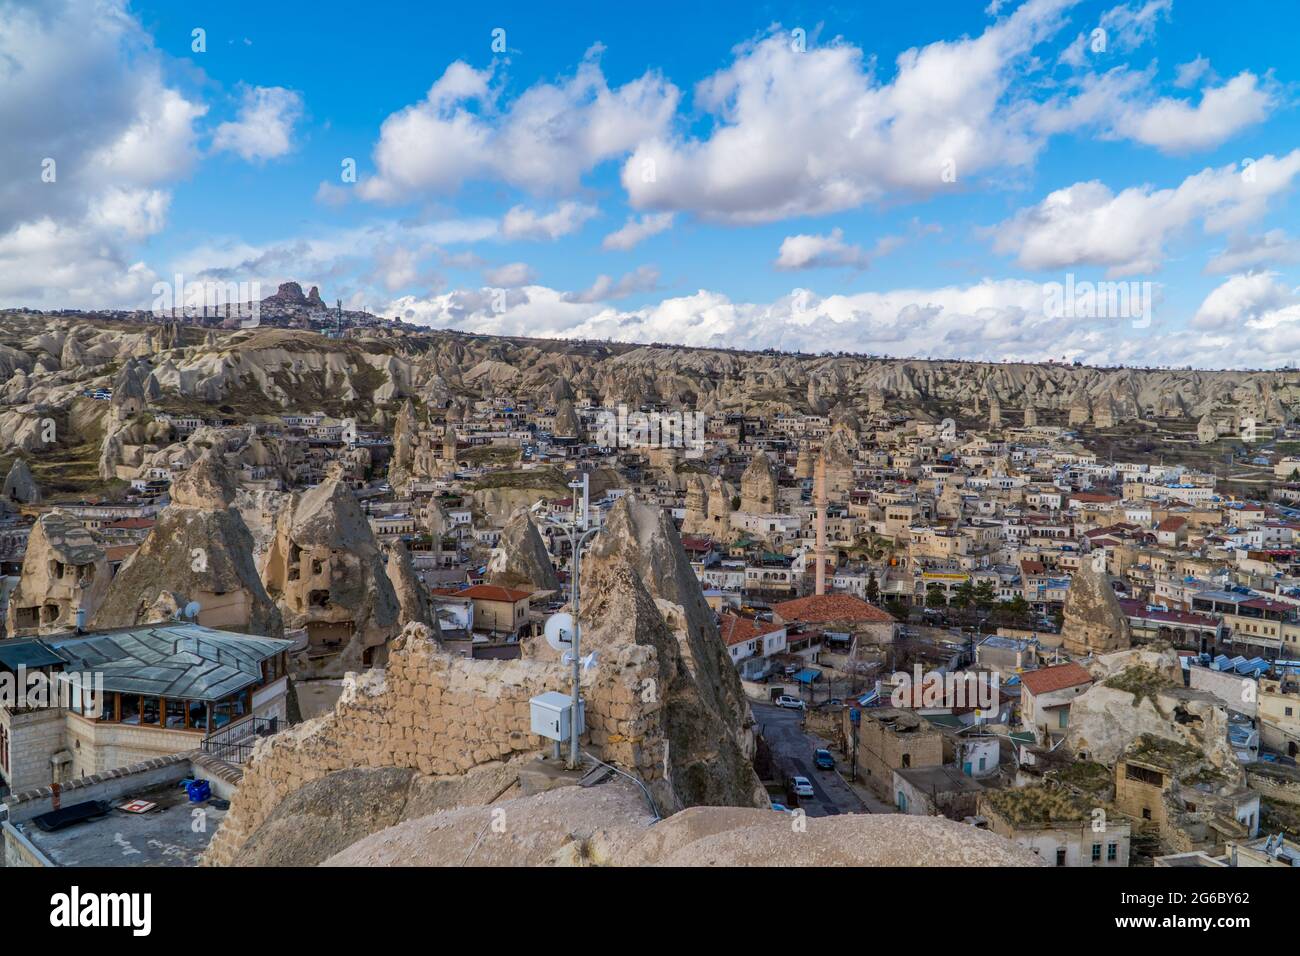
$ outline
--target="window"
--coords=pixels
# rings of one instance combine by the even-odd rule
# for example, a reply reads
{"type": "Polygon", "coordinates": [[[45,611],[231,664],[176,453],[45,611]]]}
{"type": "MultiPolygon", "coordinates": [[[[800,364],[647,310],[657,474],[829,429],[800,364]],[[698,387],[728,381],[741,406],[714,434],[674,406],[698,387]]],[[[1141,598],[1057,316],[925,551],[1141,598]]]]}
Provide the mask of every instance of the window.
{"type": "Polygon", "coordinates": [[[1099,842],[1092,844],[1091,859],[1095,862],[1100,861],[1102,846],[1099,842]]]}
{"type": "Polygon", "coordinates": [[[1066,865],[1066,860],[1067,852],[1065,848],[1058,848],[1056,852],[1056,864],[1058,867],[1066,865]]]}
{"type": "Polygon", "coordinates": [[[141,721],[140,697],[132,694],[120,694],[120,722],[124,724],[133,724],[138,725],[141,721]]]}
{"type": "Polygon", "coordinates": [[[189,715],[189,726],[194,729],[207,730],[207,707],[205,702],[199,701],[190,701],[188,705],[189,715]]]}
{"type": "Polygon", "coordinates": [[[1108,844],[1107,851],[1107,862],[1113,862],[1117,860],[1117,844],[1112,842],[1108,844]]]}
{"type": "Polygon", "coordinates": [[[1068,725],[1068,719],[1069,713],[1067,709],[1061,709],[1058,713],[1058,728],[1066,728],[1068,725]]]}
{"type": "Polygon", "coordinates": [[[186,725],[186,715],[187,711],[186,702],[182,700],[168,699],[165,702],[165,726],[170,729],[184,729],[186,725]]]}

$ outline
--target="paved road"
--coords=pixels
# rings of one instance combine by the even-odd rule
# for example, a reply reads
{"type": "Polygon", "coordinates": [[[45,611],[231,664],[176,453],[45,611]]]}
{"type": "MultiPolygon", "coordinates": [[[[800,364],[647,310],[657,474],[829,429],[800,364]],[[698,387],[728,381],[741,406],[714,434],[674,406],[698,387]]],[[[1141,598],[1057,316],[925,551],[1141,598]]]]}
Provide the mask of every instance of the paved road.
{"type": "Polygon", "coordinates": [[[817,769],[813,761],[813,751],[821,744],[801,727],[801,712],[754,702],[752,711],[771,750],[775,767],[779,768],[783,780],[794,775],[806,776],[812,784],[815,798],[801,798],[800,805],[809,818],[840,814],[870,812],[862,800],[836,772],[817,769]]]}

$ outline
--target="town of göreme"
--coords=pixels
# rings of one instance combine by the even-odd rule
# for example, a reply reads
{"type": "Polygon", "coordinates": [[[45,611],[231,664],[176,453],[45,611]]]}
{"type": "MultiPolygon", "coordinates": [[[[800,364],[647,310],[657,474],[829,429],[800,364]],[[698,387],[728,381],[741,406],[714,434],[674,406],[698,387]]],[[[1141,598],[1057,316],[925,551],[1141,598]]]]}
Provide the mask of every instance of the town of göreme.
{"type": "Polygon", "coordinates": [[[685,901],[648,870],[722,868],[747,924],[764,911],[838,920],[858,892],[887,932],[946,925],[1145,936],[1172,929],[1225,942],[1260,926],[1291,933],[1282,868],[1300,868],[1300,5],[1259,0],[939,0],[932,3],[484,4],[126,0],[0,0],[0,869],[14,933],[204,943],[200,921],[286,927],[300,942],[375,944],[376,917],[417,927],[423,911],[480,927],[531,903],[530,933],[627,931],[630,900],[660,900],[660,923],[685,901]],[[519,870],[511,884],[443,883],[450,869],[519,870]],[[365,883],[339,884],[339,868],[366,868],[365,883]],[[371,888],[365,915],[346,886],[371,888]]]}

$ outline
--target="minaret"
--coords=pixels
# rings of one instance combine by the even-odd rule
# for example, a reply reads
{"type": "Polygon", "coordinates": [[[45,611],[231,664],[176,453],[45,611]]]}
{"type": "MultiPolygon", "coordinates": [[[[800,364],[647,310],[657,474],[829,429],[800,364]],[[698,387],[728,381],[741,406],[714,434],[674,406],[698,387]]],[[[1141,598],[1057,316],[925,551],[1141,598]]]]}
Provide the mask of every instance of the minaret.
{"type": "Polygon", "coordinates": [[[824,449],[819,453],[814,470],[814,500],[816,508],[816,538],[815,559],[816,563],[815,594],[820,595],[826,594],[825,565],[827,556],[826,539],[827,506],[826,485],[826,458],[824,449]]]}

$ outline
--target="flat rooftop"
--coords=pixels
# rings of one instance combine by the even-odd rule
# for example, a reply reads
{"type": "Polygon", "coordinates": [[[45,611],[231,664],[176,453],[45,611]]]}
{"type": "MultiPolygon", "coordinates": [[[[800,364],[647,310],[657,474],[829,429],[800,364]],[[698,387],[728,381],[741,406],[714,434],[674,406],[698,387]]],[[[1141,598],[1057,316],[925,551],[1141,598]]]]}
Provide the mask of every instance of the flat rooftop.
{"type": "Polygon", "coordinates": [[[115,807],[102,817],[78,823],[53,832],[42,831],[32,819],[12,825],[56,866],[149,867],[179,867],[196,866],[200,855],[210,842],[226,812],[213,807],[210,800],[199,804],[190,803],[186,792],[177,782],[144,789],[110,801],[115,807]],[[142,814],[129,813],[115,808],[135,798],[157,804],[157,808],[142,814]],[[195,832],[193,812],[202,808],[205,816],[203,831],[195,832]]]}

